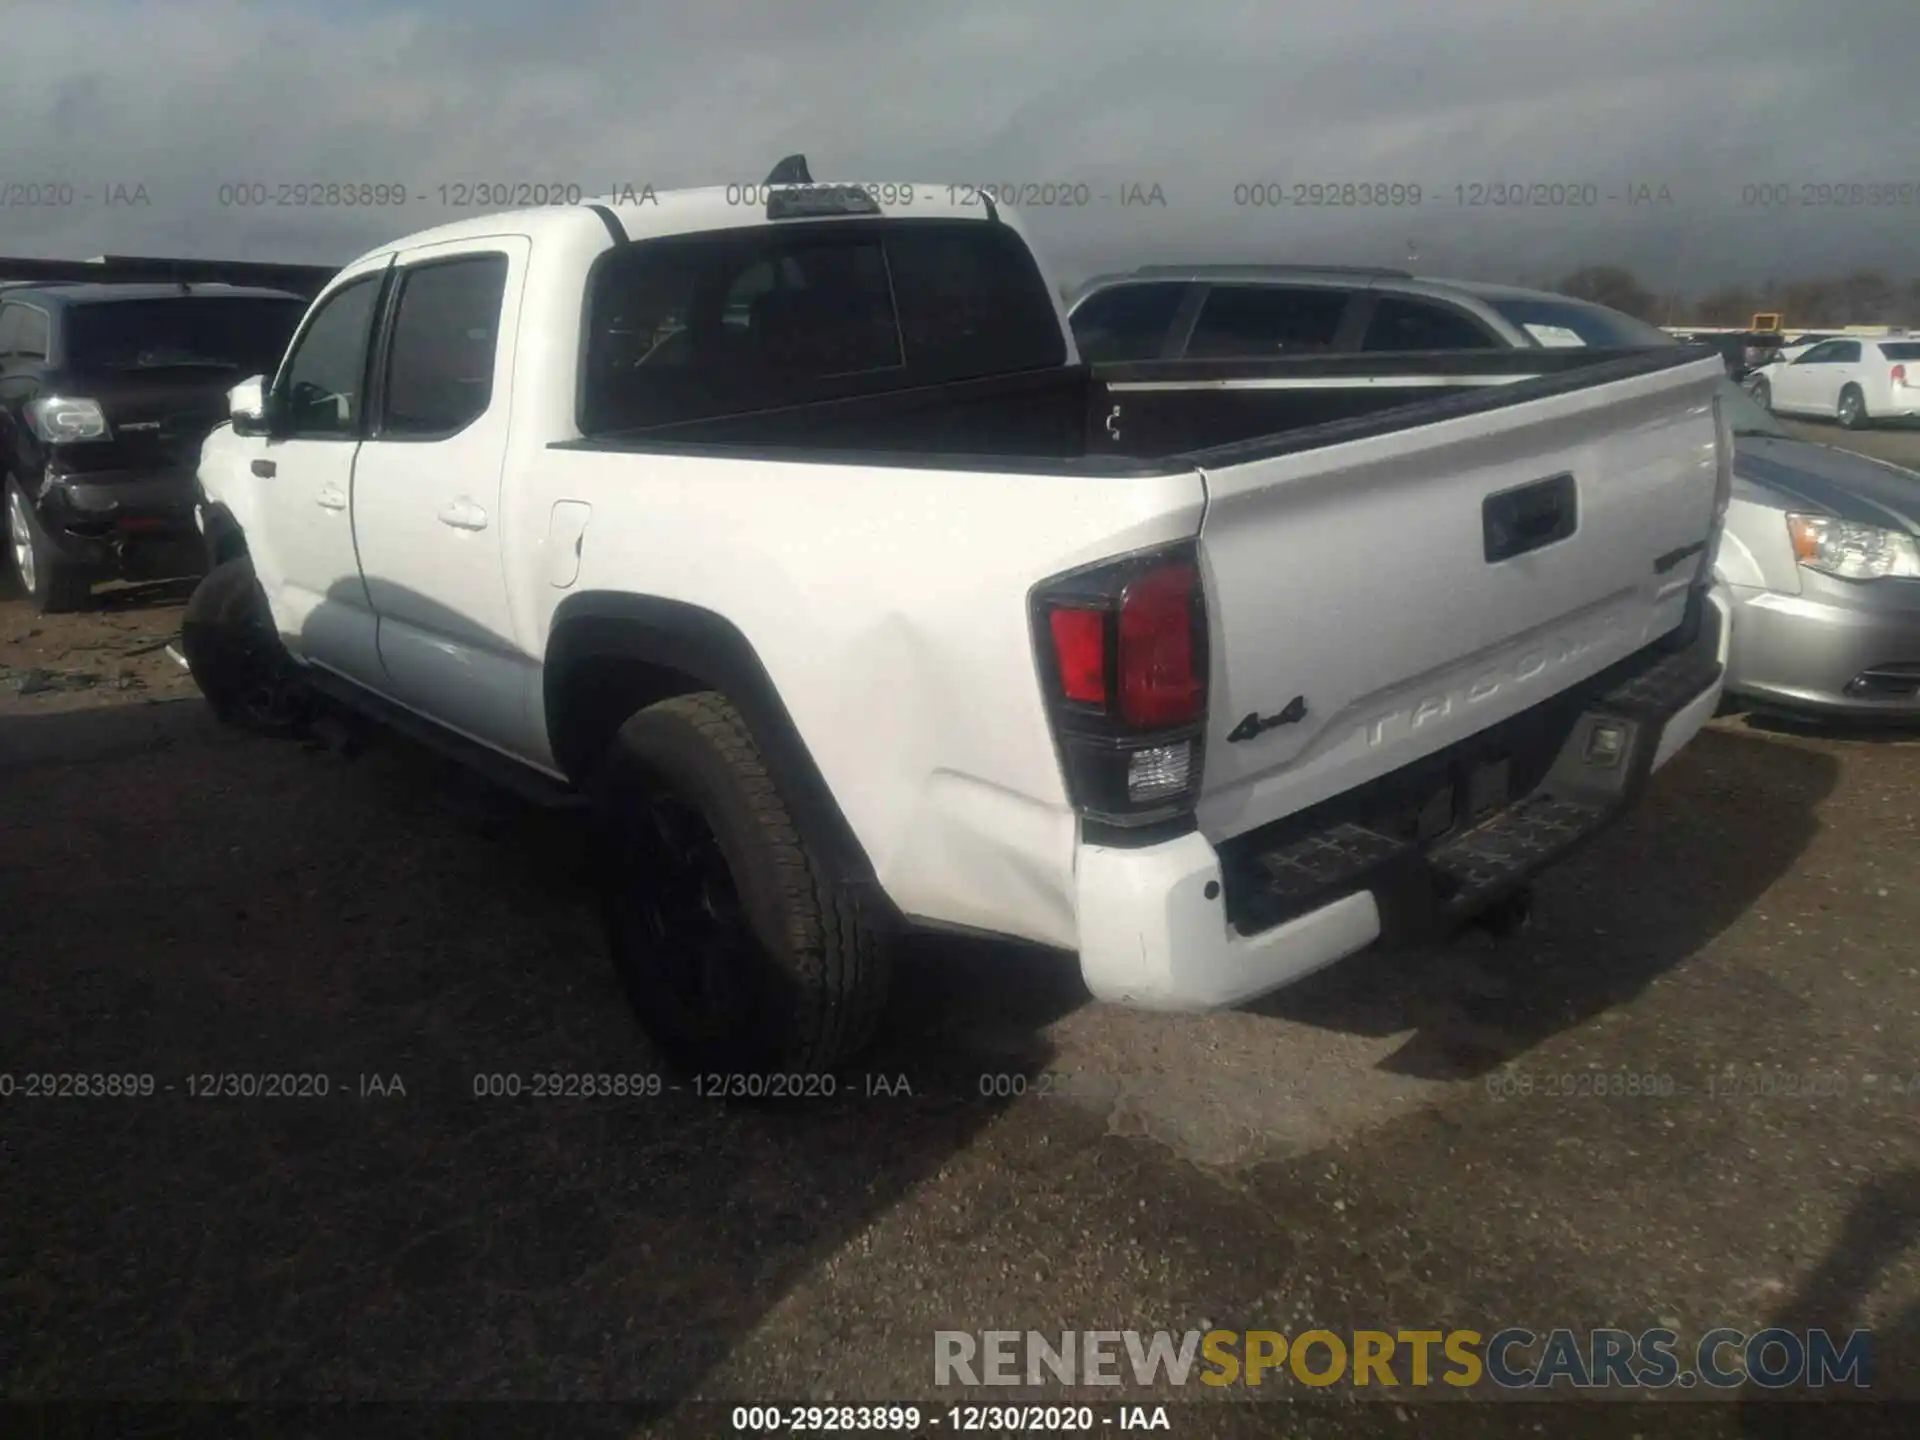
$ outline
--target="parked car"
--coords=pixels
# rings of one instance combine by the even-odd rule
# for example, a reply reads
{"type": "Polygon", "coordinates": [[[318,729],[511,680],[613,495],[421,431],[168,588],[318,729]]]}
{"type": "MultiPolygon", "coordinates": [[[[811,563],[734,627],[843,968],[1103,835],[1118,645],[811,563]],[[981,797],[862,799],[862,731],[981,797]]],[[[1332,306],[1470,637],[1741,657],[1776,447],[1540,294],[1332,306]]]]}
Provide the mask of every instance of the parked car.
{"type": "Polygon", "coordinates": [[[1860,429],[1879,419],[1911,419],[1920,414],[1920,339],[1842,338],[1823,341],[1760,370],[1749,382],[1749,393],[1763,406],[1777,413],[1836,419],[1844,428],[1860,429]]]}
{"type": "Polygon", "coordinates": [[[233,423],[208,437],[200,468],[212,569],[189,604],[182,645],[219,716],[289,730],[309,694],[396,725],[541,798],[588,803],[607,828],[603,892],[616,967],[638,1014],[670,1061],[703,1072],[818,1070],[857,1052],[881,1014],[893,938],[912,926],[985,932],[1069,950],[1097,999],[1177,1011],[1238,1004],[1382,939],[1432,934],[1512,904],[1531,876],[1621,812],[1719,704],[1725,621],[1707,566],[1732,485],[1730,437],[1712,401],[1721,367],[1683,349],[1364,356],[1084,367],[1019,216],[1003,206],[890,202],[895,188],[794,186],[748,211],[717,188],[471,219],[395,241],[347,266],[315,303],[274,374],[234,387],[233,423]]]}
{"type": "Polygon", "coordinates": [[[1668,332],[1680,343],[1704,346],[1718,353],[1725,362],[1729,376],[1737,382],[1743,381],[1755,371],[1777,358],[1780,346],[1779,337],[1758,332],[1732,331],[1693,332],[1675,330],[1668,332]]]}
{"type": "Polygon", "coordinates": [[[1735,485],[1717,562],[1735,614],[1726,688],[1730,696],[1754,708],[1820,717],[1920,720],[1920,473],[1844,450],[1795,438],[1737,387],[1728,386],[1722,398],[1736,435],[1735,485]]]}
{"type": "Polygon", "coordinates": [[[1392,351],[1642,347],[1675,343],[1662,330],[1607,308],[1556,294],[1512,286],[1421,277],[1393,269],[1272,265],[1146,266],[1131,272],[1096,277],[1080,287],[1070,307],[1071,323],[1083,357],[1092,362],[1189,358],[1250,358],[1289,355],[1392,351]]]}
{"type": "Polygon", "coordinates": [[[196,456],[206,432],[226,418],[228,389],[278,356],[306,307],[303,299],[284,292],[213,285],[26,284],[0,290],[0,464],[12,574],[42,614],[80,608],[97,580],[193,574],[201,553],[193,518],[196,456]]]}

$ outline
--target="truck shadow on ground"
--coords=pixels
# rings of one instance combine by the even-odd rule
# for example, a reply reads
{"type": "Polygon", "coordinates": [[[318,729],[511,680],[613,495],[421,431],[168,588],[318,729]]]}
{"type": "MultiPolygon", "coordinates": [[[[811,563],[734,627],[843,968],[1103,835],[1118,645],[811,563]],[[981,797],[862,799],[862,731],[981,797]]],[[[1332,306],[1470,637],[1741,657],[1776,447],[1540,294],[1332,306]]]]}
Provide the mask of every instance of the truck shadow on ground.
{"type": "MultiPolygon", "coordinates": [[[[614,1398],[665,1401],[688,1394],[795,1285],[970,1144],[1013,1100],[982,1093],[964,1055],[909,1045],[838,1081],[833,1098],[752,1106],[708,1099],[654,1063],[618,991],[588,893],[585,826],[467,781],[449,762],[398,738],[349,760],[328,749],[234,735],[194,701],[0,718],[0,920],[10,958],[0,975],[11,1071],[146,1077],[144,1093],[12,1109],[0,1184],[13,1321],[0,1327],[0,1367],[14,1396],[614,1398]],[[542,1093],[542,1077],[569,1075],[625,1094],[542,1093]]],[[[1030,1033],[1013,1049],[1043,1065],[1046,1042],[1030,1033]]]]}
{"type": "Polygon", "coordinates": [[[1414,1032],[1380,1068],[1426,1080],[1476,1079],[1556,1035],[1634,997],[1656,978],[1681,964],[1748,911],[1794,863],[1820,827],[1816,809],[1837,783],[1838,762],[1820,751],[1710,728],[1657,776],[1639,806],[1589,846],[1540,878],[1532,926],[1494,945],[1471,932],[1448,946],[1365,952],[1254,1005],[1255,1010],[1310,1025],[1378,1037],[1414,1032]]]}
{"type": "MultiPolygon", "coordinates": [[[[583,887],[583,836],[568,818],[526,809],[402,740],[347,760],[327,749],[238,738],[189,702],[0,719],[0,995],[14,1072],[152,1075],[148,1096],[14,1104],[0,1167],[0,1269],[11,1278],[0,1322],[0,1365],[13,1397],[609,1399],[663,1409],[694,1395],[727,1395],[734,1351],[804,1346],[786,1373],[834,1378],[872,1342],[829,1277],[835,1260],[891,1287],[874,1302],[887,1315],[917,1283],[933,1286],[926,1325],[986,1323],[953,1265],[1044,1264],[1063,1287],[1078,1266],[1122,1265],[1137,1246],[1174,1258],[1170,1315],[1259,1315],[1278,1285],[1361,1283],[1356,1325],[1414,1304],[1350,1265],[1318,1156],[1267,1175],[1253,1200],[1201,1183],[1149,1147],[1073,1140],[1064,1110],[1010,1103],[952,1079],[1002,1062],[967,1048],[990,1010],[1009,1052],[1047,1062],[1046,1020],[1082,1001],[1071,975],[994,945],[942,950],[937,983],[906,974],[899,1024],[866,1073],[909,1078],[913,1094],[867,1094],[859,1073],[832,1102],[742,1108],[676,1090],[607,1099],[535,1097],[530,1076],[654,1074],[615,985],[583,887]],[[297,1098],[221,1094],[224,1075],[327,1076],[329,1094],[297,1098]],[[911,1255],[857,1248],[885,1214],[905,1206],[911,1255]],[[968,1170],[971,1188],[921,1200],[946,1168],[968,1170]],[[522,1077],[519,1097],[482,1092],[502,1076],[522,1077]]],[[[1764,742],[1707,736],[1701,756],[1664,777],[1641,824],[1681,826],[1672,844],[1616,833],[1632,878],[1596,883],[1581,904],[1678,906],[1698,883],[1699,810],[1738,828],[1717,864],[1754,864],[1752,827],[1818,803],[1824,757],[1795,751],[1733,762],[1764,742]],[[1759,778],[1793,802],[1741,796],[1759,778]]],[[[1911,1178],[1858,1210],[1806,1293],[1814,1309],[1866,1293],[1911,1237],[1911,1178]]],[[[1500,1202],[1512,1171],[1456,1167],[1420,1117],[1402,1120],[1377,1161],[1387,1194],[1402,1197],[1414,1148],[1439,1195],[1458,1183],[1474,1215],[1500,1202]]],[[[1395,1201],[1408,1252],[1463,1243],[1446,1206],[1395,1201]]],[[[1558,1112],[1497,1110],[1479,1121],[1538,1165],[1558,1112]]],[[[571,1433],[629,1433],[570,1409],[571,1433]]],[[[1247,1433],[1268,1433],[1272,1415],[1249,1412],[1247,1433]]],[[[711,1411],[688,1417],[708,1434],[724,1427],[711,1411]]]]}

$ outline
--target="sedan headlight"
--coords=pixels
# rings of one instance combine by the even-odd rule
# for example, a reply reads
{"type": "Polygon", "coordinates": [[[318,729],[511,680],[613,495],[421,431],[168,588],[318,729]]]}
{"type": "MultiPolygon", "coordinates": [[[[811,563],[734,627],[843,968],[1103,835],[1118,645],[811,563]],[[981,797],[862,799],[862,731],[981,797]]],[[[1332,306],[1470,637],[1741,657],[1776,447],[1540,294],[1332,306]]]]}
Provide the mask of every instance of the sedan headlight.
{"type": "Polygon", "coordinates": [[[29,401],[23,409],[29,426],[42,443],[63,443],[110,438],[110,432],[101,406],[94,399],[50,396],[29,401]]]}
{"type": "Polygon", "coordinates": [[[1920,549],[1910,534],[1821,515],[1787,514],[1786,519],[1796,558],[1806,568],[1842,579],[1865,580],[1894,577],[1920,577],[1920,549]]]}

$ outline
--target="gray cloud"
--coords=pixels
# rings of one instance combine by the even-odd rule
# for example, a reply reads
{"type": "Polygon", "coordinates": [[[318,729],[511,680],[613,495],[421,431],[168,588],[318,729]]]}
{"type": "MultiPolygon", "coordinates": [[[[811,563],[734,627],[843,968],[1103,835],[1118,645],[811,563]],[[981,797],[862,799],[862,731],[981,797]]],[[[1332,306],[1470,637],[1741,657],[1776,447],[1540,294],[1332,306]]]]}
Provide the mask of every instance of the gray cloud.
{"type": "Polygon", "coordinates": [[[1423,270],[1544,280],[1580,262],[1621,261],[1650,283],[1688,288],[1872,264],[1909,276],[1920,195],[1899,206],[1757,210],[1741,205],[1745,185],[1920,182],[1920,146],[1899,147],[1914,50],[1910,0],[1806,6],[1793,0],[1567,6],[1528,0],[1395,0],[1312,7],[1205,0],[1157,6],[989,0],[953,7],[815,0],[805,5],[588,0],[560,5],[287,6],[226,0],[71,0],[65,7],[11,7],[6,26],[9,86],[0,96],[0,182],[71,184],[73,205],[0,208],[0,253],[80,255],[111,251],[339,261],[388,238],[454,217],[433,200],[439,184],[493,180],[676,185],[759,179],[778,155],[803,148],[821,175],[965,182],[1085,181],[1095,193],[1158,183],[1165,210],[1094,205],[1028,212],[1063,275],[1143,261],[1220,258],[1402,262],[1413,249],[1423,270]],[[250,181],[401,182],[428,201],[384,210],[222,208],[221,184],[250,181]],[[1417,182],[1420,207],[1236,208],[1236,182],[1417,182]],[[1455,187],[1519,180],[1586,186],[1622,198],[1579,209],[1462,206],[1455,187]],[[112,185],[145,185],[147,205],[105,205],[112,185]],[[1672,202],[1633,206],[1626,197],[1643,184],[1672,202]]]}

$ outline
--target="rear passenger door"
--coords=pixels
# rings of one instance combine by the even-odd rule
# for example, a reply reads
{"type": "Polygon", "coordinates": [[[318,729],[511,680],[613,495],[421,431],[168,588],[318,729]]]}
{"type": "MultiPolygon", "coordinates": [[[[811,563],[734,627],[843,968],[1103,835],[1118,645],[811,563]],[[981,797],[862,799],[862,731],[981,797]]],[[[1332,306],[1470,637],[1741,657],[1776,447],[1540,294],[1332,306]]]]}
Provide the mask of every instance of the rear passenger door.
{"type": "Polygon", "coordinates": [[[1295,355],[1328,353],[1346,347],[1357,291],[1336,287],[1254,284],[1220,284],[1208,286],[1183,353],[1187,359],[1271,358],[1295,355]]]}
{"type": "Polygon", "coordinates": [[[1370,298],[1360,350],[1373,352],[1482,350],[1511,348],[1479,321],[1451,305],[1408,297],[1388,295],[1370,298]]]}
{"type": "Polygon", "coordinates": [[[1816,398],[1810,407],[1818,413],[1831,416],[1838,413],[1840,390],[1849,382],[1857,382],[1862,365],[1862,343],[1858,341],[1834,341],[1832,358],[1809,372],[1816,398]]]}
{"type": "Polygon", "coordinates": [[[384,689],[393,700],[498,749],[524,751],[530,727],[528,697],[533,667],[516,642],[503,570],[503,534],[501,492],[511,405],[511,377],[519,300],[530,246],[524,236],[497,236],[423,247],[398,255],[381,324],[371,426],[354,474],[353,521],[362,575],[375,617],[384,689]]]}

